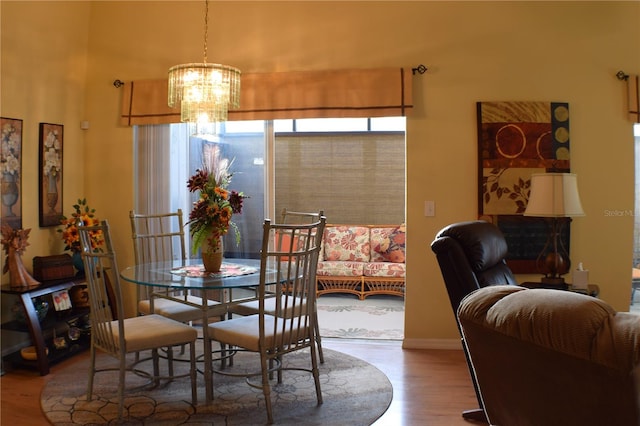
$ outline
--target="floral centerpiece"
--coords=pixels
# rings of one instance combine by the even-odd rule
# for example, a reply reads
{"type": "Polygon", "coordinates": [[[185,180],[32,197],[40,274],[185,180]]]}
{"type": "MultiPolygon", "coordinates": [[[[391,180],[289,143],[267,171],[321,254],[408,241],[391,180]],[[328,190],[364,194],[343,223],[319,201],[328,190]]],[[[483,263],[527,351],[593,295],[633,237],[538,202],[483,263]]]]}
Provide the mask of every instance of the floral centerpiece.
{"type": "Polygon", "coordinates": [[[189,216],[190,233],[192,237],[192,251],[194,255],[200,247],[202,250],[203,256],[220,250],[222,237],[228,233],[229,229],[233,228],[236,235],[236,243],[240,242],[240,233],[238,228],[232,220],[232,215],[241,213],[245,196],[243,193],[227,189],[231,181],[232,175],[229,170],[233,162],[220,157],[219,149],[214,149],[208,153],[202,169],[197,169],[195,174],[188,181],[187,187],[191,193],[199,191],[199,198],[194,204],[189,216]]]}
{"type": "MultiPolygon", "coordinates": [[[[65,244],[65,250],[69,250],[74,254],[79,254],[81,251],[81,245],[77,225],[78,219],[81,220],[84,226],[94,226],[99,223],[99,219],[95,215],[95,209],[90,208],[87,203],[86,199],[78,199],[77,204],[73,205],[74,211],[70,217],[63,216],[61,220],[63,228],[56,231],[62,234],[62,238],[65,244]]],[[[91,243],[93,251],[99,251],[104,239],[101,231],[92,231],[90,234],[91,243]]]]}

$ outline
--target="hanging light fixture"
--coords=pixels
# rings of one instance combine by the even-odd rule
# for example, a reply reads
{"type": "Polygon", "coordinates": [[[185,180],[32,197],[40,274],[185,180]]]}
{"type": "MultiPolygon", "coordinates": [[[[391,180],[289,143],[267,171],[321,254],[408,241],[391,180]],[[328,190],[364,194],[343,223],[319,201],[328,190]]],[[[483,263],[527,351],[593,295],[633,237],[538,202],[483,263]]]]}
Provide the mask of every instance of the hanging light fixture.
{"type": "Polygon", "coordinates": [[[173,107],[180,105],[182,122],[196,123],[200,124],[217,123],[227,121],[228,109],[234,109],[240,107],[240,70],[231,66],[207,63],[208,14],[209,8],[209,1],[205,0],[204,37],[204,58],[203,63],[193,63],[177,65],[170,68],[168,74],[168,106],[173,107]]]}

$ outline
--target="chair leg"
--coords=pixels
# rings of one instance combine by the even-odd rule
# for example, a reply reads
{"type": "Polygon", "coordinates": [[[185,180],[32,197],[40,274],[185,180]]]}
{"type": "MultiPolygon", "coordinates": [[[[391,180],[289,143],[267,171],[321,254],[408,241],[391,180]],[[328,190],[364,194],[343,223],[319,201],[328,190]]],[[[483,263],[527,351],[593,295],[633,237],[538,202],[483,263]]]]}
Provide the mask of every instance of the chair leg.
{"type": "Polygon", "coordinates": [[[313,343],[310,348],[311,355],[312,371],[313,376],[315,385],[317,400],[317,404],[319,405],[323,403],[323,401],[320,383],[318,364],[315,351],[316,351],[316,347],[313,343]]]}
{"type": "MultiPolygon", "coordinates": [[[[277,371],[277,383],[280,384],[282,383],[282,376],[283,378],[282,368],[279,368],[277,371]]],[[[282,357],[280,356],[278,356],[278,361],[279,365],[282,365],[282,357]]]]}
{"type": "Polygon", "coordinates": [[[315,319],[315,326],[314,324],[315,332],[315,339],[318,351],[319,359],[321,364],[324,364],[324,357],[322,348],[321,339],[317,314],[317,310],[314,311],[315,319]]]}
{"type": "Polygon", "coordinates": [[[480,395],[480,391],[470,357],[465,340],[461,339],[463,349],[469,370],[472,382],[476,395],[478,403],[480,408],[476,409],[466,410],[462,412],[462,417],[466,419],[487,422],[487,419],[482,399],[480,395]]]}
{"type": "MultiPolygon", "coordinates": [[[[220,343],[221,351],[221,369],[225,369],[227,364],[227,348],[225,344],[224,343],[220,343]]],[[[233,365],[233,360],[232,349],[233,348],[229,347],[229,366],[232,367],[233,365]]],[[[225,315],[221,315],[220,317],[220,321],[224,321],[226,319],[225,315]]],[[[229,313],[229,319],[231,319],[231,313],[229,313]]]]}
{"type": "MultiPolygon", "coordinates": [[[[168,376],[172,378],[169,380],[173,380],[174,373],[173,362],[173,348],[168,346],[167,351],[168,372],[168,376]]],[[[184,345],[180,345],[182,346],[182,350],[184,351],[184,345]]]]}
{"type": "MultiPolygon", "coordinates": [[[[273,424],[273,417],[271,400],[270,393],[271,391],[270,387],[269,378],[270,374],[267,367],[267,359],[266,355],[261,353],[260,358],[261,358],[262,380],[262,387],[263,393],[265,400],[265,408],[266,406],[268,424],[273,424]]],[[[269,363],[271,366],[271,359],[269,363]]]]}
{"type": "Polygon", "coordinates": [[[126,358],[121,355],[120,360],[119,376],[118,397],[119,404],[118,411],[118,420],[122,419],[123,415],[124,401],[125,377],[126,369],[126,358]]]}
{"type": "Polygon", "coordinates": [[[90,349],[90,360],[89,375],[87,391],[87,401],[91,401],[92,399],[93,385],[95,373],[95,364],[96,350],[93,344],[90,349]]]}
{"type": "Polygon", "coordinates": [[[488,418],[487,420],[486,414],[482,408],[478,408],[478,409],[467,410],[463,411],[462,416],[464,419],[469,420],[481,422],[488,423],[488,418]]]}
{"type": "Polygon", "coordinates": [[[153,378],[154,384],[156,387],[159,383],[159,358],[158,349],[152,349],[152,356],[153,374],[153,378]]]}
{"type": "Polygon", "coordinates": [[[191,342],[190,345],[190,375],[192,394],[192,403],[194,406],[197,405],[197,382],[196,363],[195,346],[195,342],[191,342]]]}

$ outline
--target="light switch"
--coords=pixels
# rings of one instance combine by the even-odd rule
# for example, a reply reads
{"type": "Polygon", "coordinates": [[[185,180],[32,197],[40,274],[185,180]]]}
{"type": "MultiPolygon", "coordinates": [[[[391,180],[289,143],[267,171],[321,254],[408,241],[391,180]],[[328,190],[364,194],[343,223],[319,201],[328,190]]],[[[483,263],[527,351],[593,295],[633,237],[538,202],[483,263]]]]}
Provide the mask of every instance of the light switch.
{"type": "Polygon", "coordinates": [[[426,217],[431,217],[435,216],[435,202],[433,201],[425,201],[424,209],[424,213],[426,217]]]}

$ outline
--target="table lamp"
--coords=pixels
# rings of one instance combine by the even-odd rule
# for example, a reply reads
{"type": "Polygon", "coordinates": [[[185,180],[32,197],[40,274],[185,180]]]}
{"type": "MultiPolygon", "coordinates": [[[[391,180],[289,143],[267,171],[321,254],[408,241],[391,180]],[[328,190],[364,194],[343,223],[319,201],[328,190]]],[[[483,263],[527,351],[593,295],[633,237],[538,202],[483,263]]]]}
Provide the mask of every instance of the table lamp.
{"type": "Polygon", "coordinates": [[[561,286],[566,285],[562,276],[570,270],[570,261],[568,253],[560,237],[564,225],[570,221],[562,218],[585,216],[581,203],[577,185],[577,175],[569,173],[537,173],[531,175],[531,190],[524,216],[542,217],[547,218],[549,229],[549,234],[544,247],[537,259],[536,264],[539,270],[545,275],[540,281],[545,284],[561,286]]]}

